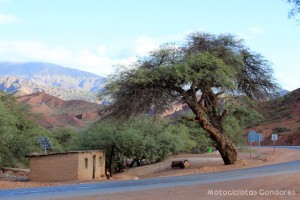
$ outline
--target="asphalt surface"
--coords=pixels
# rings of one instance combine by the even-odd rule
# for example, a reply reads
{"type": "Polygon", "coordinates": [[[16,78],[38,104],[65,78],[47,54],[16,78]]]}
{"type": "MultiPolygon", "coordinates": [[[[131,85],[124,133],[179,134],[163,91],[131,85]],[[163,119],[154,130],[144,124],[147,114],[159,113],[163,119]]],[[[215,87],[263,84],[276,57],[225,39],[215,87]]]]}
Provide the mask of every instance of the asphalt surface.
{"type": "MultiPolygon", "coordinates": [[[[0,200],[22,200],[51,199],[69,197],[76,197],[118,192],[131,191],[135,191],[147,189],[164,188],[168,187],[185,186],[217,182],[236,180],[259,177],[300,172],[300,159],[295,161],[265,166],[219,172],[181,176],[142,179],[138,180],[120,181],[105,182],[89,183],[70,185],[59,186],[12,189],[0,189],[0,200]]],[[[279,148],[287,148],[300,149],[300,146],[296,146],[292,147],[276,147],[279,148]]]]}

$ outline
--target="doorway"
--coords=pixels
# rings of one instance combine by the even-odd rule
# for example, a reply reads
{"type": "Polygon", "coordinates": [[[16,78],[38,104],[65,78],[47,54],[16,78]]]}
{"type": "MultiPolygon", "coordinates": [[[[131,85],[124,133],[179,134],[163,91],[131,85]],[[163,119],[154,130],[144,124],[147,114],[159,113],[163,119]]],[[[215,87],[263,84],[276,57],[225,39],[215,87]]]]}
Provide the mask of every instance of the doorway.
{"type": "Polygon", "coordinates": [[[92,179],[95,179],[95,175],[96,161],[96,157],[94,154],[93,159],[93,170],[92,168],[93,172],[92,179]]]}

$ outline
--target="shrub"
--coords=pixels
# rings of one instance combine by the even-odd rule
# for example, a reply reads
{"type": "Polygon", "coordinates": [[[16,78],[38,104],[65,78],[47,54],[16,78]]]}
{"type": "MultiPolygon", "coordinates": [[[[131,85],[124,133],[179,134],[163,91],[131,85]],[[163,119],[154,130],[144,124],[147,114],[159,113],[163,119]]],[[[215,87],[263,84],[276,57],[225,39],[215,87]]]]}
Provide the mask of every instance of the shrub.
{"type": "Polygon", "coordinates": [[[288,132],[291,130],[288,128],[283,126],[279,126],[274,128],[273,127],[273,132],[276,133],[284,132],[288,132]]]}

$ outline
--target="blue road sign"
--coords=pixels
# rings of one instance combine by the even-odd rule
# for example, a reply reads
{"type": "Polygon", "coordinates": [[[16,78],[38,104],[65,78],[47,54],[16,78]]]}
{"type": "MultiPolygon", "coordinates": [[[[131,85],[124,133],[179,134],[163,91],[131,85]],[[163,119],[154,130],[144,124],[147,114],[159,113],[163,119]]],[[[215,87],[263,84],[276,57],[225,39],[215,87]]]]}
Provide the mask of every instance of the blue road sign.
{"type": "Polygon", "coordinates": [[[249,138],[250,142],[254,142],[258,140],[258,138],[257,133],[253,130],[252,129],[248,135],[248,140],[249,138]]]}
{"type": "Polygon", "coordinates": [[[261,133],[257,133],[253,130],[251,130],[248,135],[248,138],[250,142],[250,156],[251,158],[252,150],[252,143],[256,141],[258,141],[258,157],[260,157],[260,142],[262,141],[263,137],[261,133]]]}

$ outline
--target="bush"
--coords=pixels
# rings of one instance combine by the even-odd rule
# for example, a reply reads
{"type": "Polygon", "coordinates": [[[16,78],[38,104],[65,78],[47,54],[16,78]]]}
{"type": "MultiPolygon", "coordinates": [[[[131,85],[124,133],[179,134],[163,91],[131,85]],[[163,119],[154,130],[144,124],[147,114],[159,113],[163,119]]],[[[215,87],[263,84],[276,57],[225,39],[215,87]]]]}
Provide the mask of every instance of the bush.
{"type": "Polygon", "coordinates": [[[288,128],[283,126],[279,126],[272,129],[274,130],[271,130],[275,133],[285,132],[289,132],[291,130],[288,128]]]}
{"type": "Polygon", "coordinates": [[[78,141],[79,148],[84,149],[100,149],[105,150],[107,159],[107,166],[111,174],[112,172],[112,168],[127,158],[131,160],[140,163],[141,160],[146,160],[150,163],[159,162],[168,156],[182,152],[188,152],[196,146],[196,142],[190,137],[189,129],[182,124],[175,124],[170,121],[163,119],[157,119],[154,121],[150,118],[146,118],[142,120],[131,120],[120,123],[109,120],[103,120],[93,125],[88,129],[79,134],[78,141]]]}

